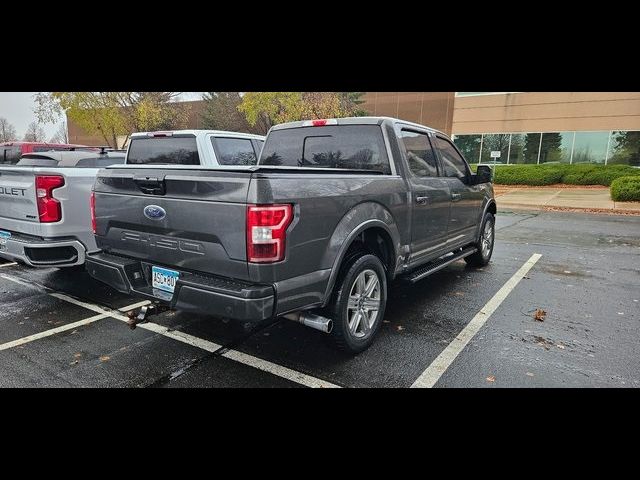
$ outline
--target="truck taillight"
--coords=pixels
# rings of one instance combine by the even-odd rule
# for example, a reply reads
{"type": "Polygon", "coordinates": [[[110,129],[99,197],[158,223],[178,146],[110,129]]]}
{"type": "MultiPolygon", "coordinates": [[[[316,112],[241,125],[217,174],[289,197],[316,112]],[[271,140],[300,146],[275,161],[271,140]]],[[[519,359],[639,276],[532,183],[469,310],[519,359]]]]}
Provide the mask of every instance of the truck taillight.
{"type": "Polygon", "coordinates": [[[38,176],[35,177],[36,189],[36,198],[39,216],[39,221],[43,223],[48,223],[60,221],[62,217],[61,205],[59,201],[53,197],[53,190],[57,188],[61,187],[65,184],[63,176],[38,176]]]}
{"type": "Polygon", "coordinates": [[[95,192],[91,191],[90,201],[91,223],[92,230],[93,234],[96,234],[97,230],[96,220],[95,205],[95,192]]]}
{"type": "Polygon", "coordinates": [[[285,255],[286,230],[293,219],[293,209],[291,204],[281,204],[277,205],[248,205],[247,210],[247,261],[253,263],[271,263],[283,260],[285,255]]]}

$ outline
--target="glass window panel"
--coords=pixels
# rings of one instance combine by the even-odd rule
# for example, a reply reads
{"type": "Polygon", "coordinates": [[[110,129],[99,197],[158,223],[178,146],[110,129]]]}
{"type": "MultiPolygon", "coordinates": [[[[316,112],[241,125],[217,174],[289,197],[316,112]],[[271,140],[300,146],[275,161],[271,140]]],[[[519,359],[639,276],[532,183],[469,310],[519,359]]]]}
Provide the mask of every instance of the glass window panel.
{"type": "Polygon", "coordinates": [[[478,162],[480,151],[481,135],[455,135],[454,142],[456,146],[461,152],[467,161],[468,162],[474,164],[478,162]]]}
{"type": "Polygon", "coordinates": [[[613,131],[611,137],[609,148],[609,152],[607,164],[622,164],[634,166],[640,166],[640,131],[613,131]]]}
{"type": "Polygon", "coordinates": [[[542,134],[542,141],[540,149],[540,164],[547,163],[570,163],[574,132],[550,132],[542,134]]]}
{"type": "Polygon", "coordinates": [[[526,138],[526,134],[519,134],[515,133],[511,135],[511,139],[510,152],[509,154],[508,163],[513,164],[521,164],[525,163],[524,158],[524,149],[526,138]]]}
{"type": "Polygon", "coordinates": [[[494,159],[490,156],[492,151],[501,151],[501,157],[496,159],[495,164],[507,164],[508,150],[510,138],[510,134],[506,134],[484,134],[483,141],[481,159],[481,163],[493,163],[494,159]]]}
{"type": "MultiPolygon", "coordinates": [[[[522,163],[527,164],[536,164],[538,160],[538,156],[540,143],[541,133],[525,133],[524,138],[522,146],[522,163]]],[[[514,156],[513,150],[511,156],[514,156]]],[[[517,163],[512,161],[511,161],[511,163],[517,163]]]]}
{"type": "Polygon", "coordinates": [[[609,136],[609,132],[576,132],[573,152],[572,163],[605,163],[607,144],[609,136]]]}

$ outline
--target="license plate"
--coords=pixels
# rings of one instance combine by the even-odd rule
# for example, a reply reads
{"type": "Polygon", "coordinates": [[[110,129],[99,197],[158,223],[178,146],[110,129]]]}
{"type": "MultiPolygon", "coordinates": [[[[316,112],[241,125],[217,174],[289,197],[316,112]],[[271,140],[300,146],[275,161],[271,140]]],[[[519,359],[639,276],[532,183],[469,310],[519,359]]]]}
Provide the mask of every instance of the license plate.
{"type": "Polygon", "coordinates": [[[7,240],[11,237],[11,233],[6,231],[0,230],[0,245],[2,245],[6,244],[7,240]]]}
{"type": "Polygon", "coordinates": [[[176,282],[179,277],[179,272],[171,270],[156,266],[152,266],[152,287],[168,292],[173,293],[174,291],[176,282]]]}

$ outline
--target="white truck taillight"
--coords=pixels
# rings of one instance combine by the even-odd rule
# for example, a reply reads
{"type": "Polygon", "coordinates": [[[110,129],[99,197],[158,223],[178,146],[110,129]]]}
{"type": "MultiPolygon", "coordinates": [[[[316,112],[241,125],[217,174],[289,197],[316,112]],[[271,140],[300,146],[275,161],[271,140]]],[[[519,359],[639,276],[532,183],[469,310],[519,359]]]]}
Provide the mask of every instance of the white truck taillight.
{"type": "Polygon", "coordinates": [[[276,205],[247,205],[247,261],[251,263],[269,263],[283,261],[285,254],[286,231],[293,218],[293,209],[291,204],[280,204],[276,205]]]}
{"type": "Polygon", "coordinates": [[[93,234],[96,234],[97,230],[96,216],[95,207],[95,192],[91,191],[90,201],[91,223],[92,230],[93,234]]]}
{"type": "Polygon", "coordinates": [[[44,176],[38,175],[35,177],[36,193],[36,199],[40,222],[44,223],[59,222],[62,218],[61,203],[53,197],[53,190],[57,188],[61,187],[65,184],[64,177],[60,176],[44,176]]]}

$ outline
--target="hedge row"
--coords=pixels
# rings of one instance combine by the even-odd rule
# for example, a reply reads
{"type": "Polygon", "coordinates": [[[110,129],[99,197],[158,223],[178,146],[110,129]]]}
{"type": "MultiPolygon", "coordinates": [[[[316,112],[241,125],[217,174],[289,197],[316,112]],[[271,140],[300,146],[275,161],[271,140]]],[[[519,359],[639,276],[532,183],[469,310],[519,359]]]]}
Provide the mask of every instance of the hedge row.
{"type": "Polygon", "coordinates": [[[499,165],[495,167],[494,184],[541,186],[555,184],[588,185],[598,185],[609,186],[616,178],[631,176],[640,176],[640,169],[625,165],[604,165],[582,164],[577,165],[559,164],[544,164],[540,165],[499,165]]]}
{"type": "Polygon", "coordinates": [[[611,198],[615,201],[640,201],[640,176],[633,176],[621,177],[614,180],[611,184],[610,190],[611,198]]]}

